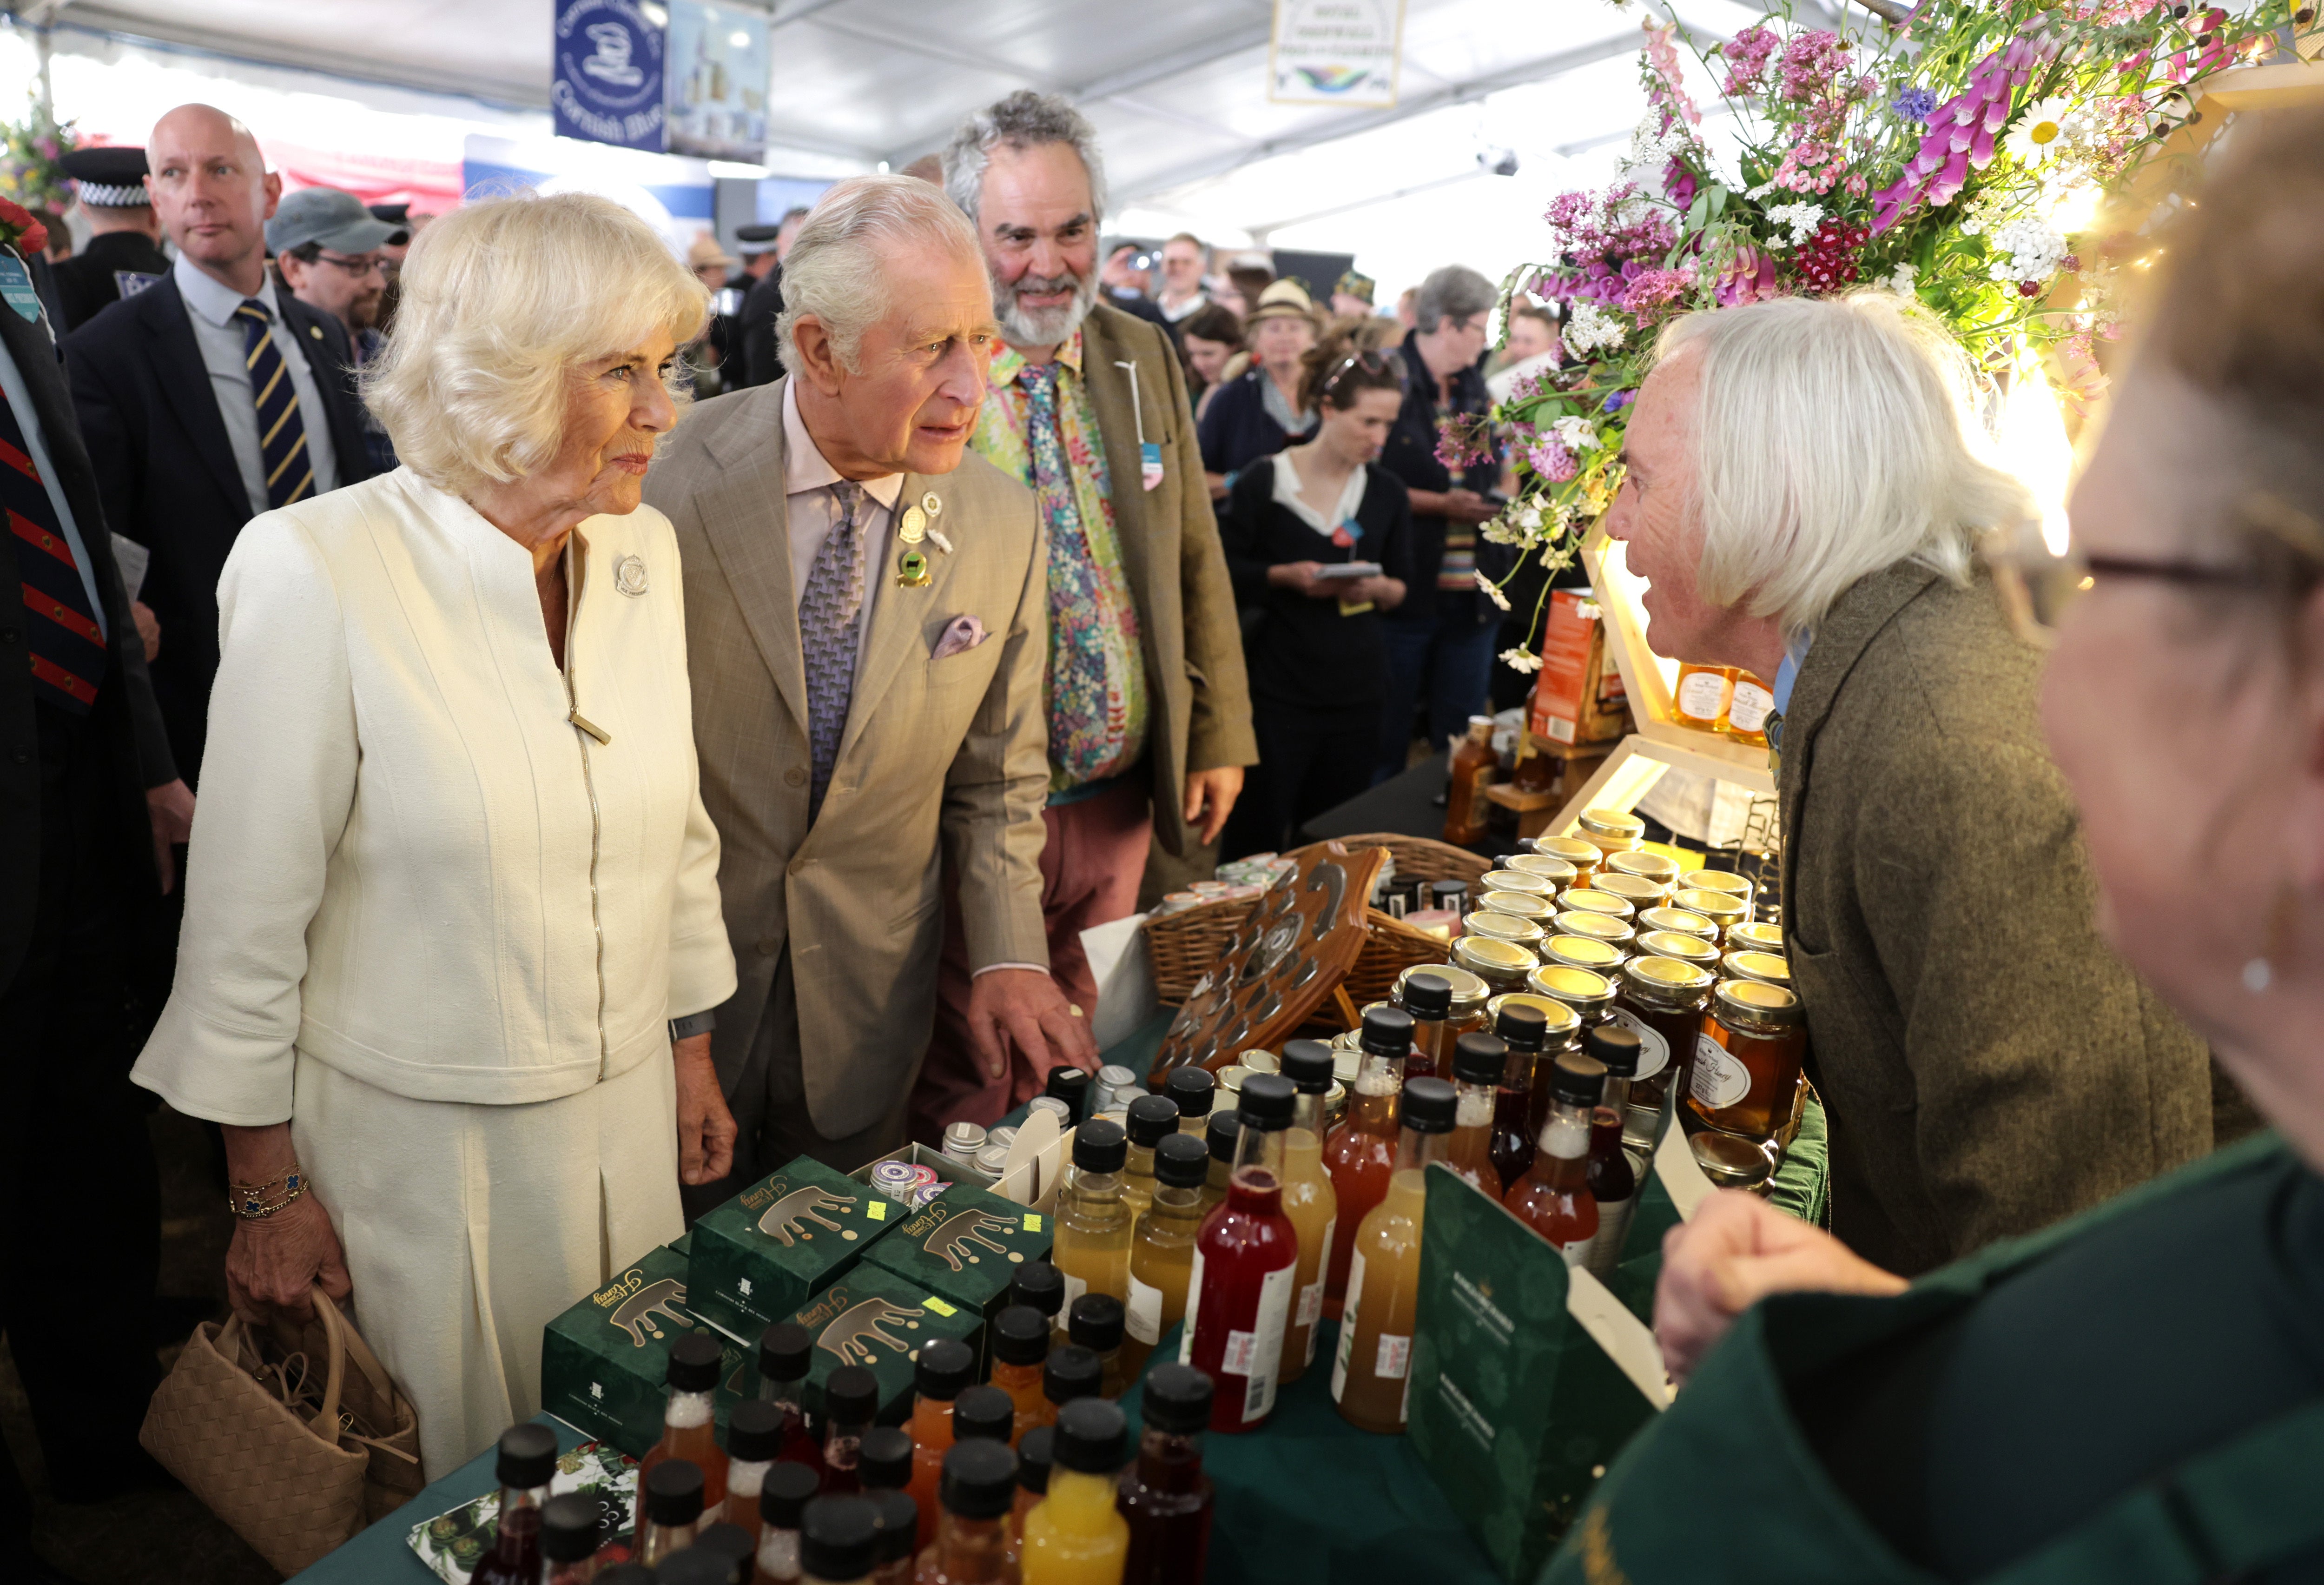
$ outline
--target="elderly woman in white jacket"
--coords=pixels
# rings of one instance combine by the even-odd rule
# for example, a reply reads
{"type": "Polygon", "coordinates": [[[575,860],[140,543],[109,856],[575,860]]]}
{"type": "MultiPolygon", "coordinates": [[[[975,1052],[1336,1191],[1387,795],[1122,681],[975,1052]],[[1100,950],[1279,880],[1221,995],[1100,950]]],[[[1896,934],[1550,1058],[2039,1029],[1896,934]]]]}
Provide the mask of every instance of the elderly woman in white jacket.
{"type": "Polygon", "coordinates": [[[696,788],[678,549],[669,520],[640,499],[657,442],[679,416],[667,377],[706,313],[706,292],[643,223],[604,199],[567,195],[478,202],[434,223],[410,250],[394,339],[365,393],[405,464],[395,473],[260,516],[243,531],[219,586],[222,647],[173,996],[134,1074],[180,1111],[223,1124],[237,1221],[226,1272],[237,1312],[307,1312],[311,1284],[356,1302],[363,1330],[418,1409],[427,1471],[441,1475],[538,1408],[541,1327],[565,1306],[682,1227],[678,1186],[726,1173],[733,1135],[700,1028],[736,984],[715,885],[719,844],[696,788]]]}

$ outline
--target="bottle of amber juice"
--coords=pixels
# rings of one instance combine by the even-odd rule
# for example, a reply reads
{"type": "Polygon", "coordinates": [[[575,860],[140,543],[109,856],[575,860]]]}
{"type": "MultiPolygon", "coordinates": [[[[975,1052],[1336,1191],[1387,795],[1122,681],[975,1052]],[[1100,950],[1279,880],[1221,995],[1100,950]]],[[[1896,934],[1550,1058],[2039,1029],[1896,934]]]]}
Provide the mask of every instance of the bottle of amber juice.
{"type": "Polygon", "coordinates": [[[1425,1163],[1439,1157],[1454,1125],[1457,1101],[1452,1085],[1439,1080],[1415,1080],[1404,1087],[1402,1125],[1393,1175],[1386,1196],[1364,1219],[1358,1234],[1332,1379],[1333,1395],[1344,1419],[1364,1430],[1390,1434],[1404,1431],[1426,1196],[1425,1163]]]}
{"type": "Polygon", "coordinates": [[[1403,1007],[1413,1018],[1406,1078],[1434,1076],[1449,1070],[1452,1033],[1450,1024],[1453,987],[1449,978],[1422,969],[1408,975],[1402,983],[1403,1007]]]}
{"type": "Polygon", "coordinates": [[[1147,1215],[1139,1219],[1133,1242],[1123,1355],[1125,1373],[1134,1380],[1162,1336],[1185,1317],[1195,1238],[1209,1210],[1203,1194],[1211,1159],[1206,1145],[1190,1135],[1172,1135],[1157,1146],[1157,1190],[1147,1215]]]}
{"type": "Polygon", "coordinates": [[[1323,1161],[1337,1196],[1337,1225],[1326,1277],[1326,1298],[1337,1298],[1344,1293],[1356,1226],[1385,1193],[1397,1147],[1397,1106],[1411,1043],[1413,1019],[1405,1010],[1377,1005],[1364,1010],[1360,1041],[1360,1061],[1346,1118],[1324,1144],[1323,1161]]]}
{"type": "Polygon", "coordinates": [[[1510,1000],[1499,1006],[1494,1030],[1507,1050],[1507,1064],[1496,1094],[1489,1156],[1503,1184],[1515,1181],[1531,1163],[1536,1129],[1529,1126],[1528,1116],[1535,1063],[1547,1034],[1547,1014],[1529,1001],[1510,1000]]]}
{"type": "Polygon", "coordinates": [[[669,1459],[684,1459],[695,1464],[702,1473],[704,1507],[715,1510],[725,1497],[727,1457],[715,1438],[713,1395],[721,1374],[722,1349],[717,1340],[705,1332],[693,1332],[678,1339],[672,1346],[666,1376],[669,1390],[662,1436],[642,1459],[638,1475],[641,1484],[658,1464],[669,1459]]]}
{"type": "Polygon", "coordinates": [[[1291,1127],[1286,1134],[1282,1207],[1298,1234],[1299,1256],[1292,1323],[1286,1336],[1279,1380],[1284,1386],[1298,1379],[1313,1362],[1319,1322],[1323,1315],[1326,1265],[1335,1236],[1338,1198],[1323,1162],[1323,1108],[1333,1080],[1333,1055],[1323,1042],[1306,1040],[1286,1043],[1282,1054],[1282,1075],[1296,1088],[1291,1127]]]}
{"type": "Polygon", "coordinates": [[[1166,1096],[1150,1095],[1138,1096],[1128,1107],[1125,1123],[1127,1145],[1123,1180],[1123,1198],[1130,1210],[1133,1231],[1138,1219],[1144,1215],[1155,1191],[1154,1149],[1160,1140],[1178,1131],[1179,1111],[1176,1103],[1166,1096]]]}
{"type": "Polygon", "coordinates": [[[1588,1185],[1588,1163],[1593,1113],[1603,1096],[1606,1069],[1595,1059],[1570,1053],[1558,1059],[1551,1071],[1551,1105],[1530,1170],[1505,1196],[1504,1206],[1559,1250],[1570,1265],[1580,1262],[1598,1228],[1597,1208],[1588,1185]]]}
{"type": "Polygon", "coordinates": [[[1461,1035],[1452,1055],[1452,1074],[1456,1094],[1455,1126],[1443,1154],[1445,1164],[1497,1201],[1502,1194],[1503,1182],[1490,1157],[1497,1093],[1508,1064],[1508,1048],[1493,1035],[1473,1033],[1461,1035]]]}
{"type": "Polygon", "coordinates": [[[1060,1186],[1052,1262],[1065,1275],[1066,1311],[1084,1292],[1094,1292],[1126,1301],[1131,1228],[1121,1174],[1127,1157],[1126,1134],[1120,1125],[1100,1117],[1080,1125],[1074,1136],[1072,1170],[1060,1186]]]}

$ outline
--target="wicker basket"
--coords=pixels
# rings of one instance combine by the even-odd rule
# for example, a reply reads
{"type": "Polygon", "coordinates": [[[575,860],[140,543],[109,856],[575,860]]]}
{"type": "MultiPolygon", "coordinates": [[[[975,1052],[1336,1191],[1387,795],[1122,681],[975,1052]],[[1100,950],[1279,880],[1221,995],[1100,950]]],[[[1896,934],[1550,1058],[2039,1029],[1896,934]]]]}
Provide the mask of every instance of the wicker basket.
{"type": "MultiPolygon", "coordinates": [[[[1180,1006],[1218,960],[1248,918],[1252,900],[1240,899],[1204,904],[1146,922],[1144,929],[1151,958],[1157,997],[1162,1005],[1180,1006]]],[[[1445,942],[1406,925],[1378,910],[1368,910],[1369,940],[1342,986],[1355,1007],[1386,997],[1398,972],[1411,965],[1446,961],[1445,942]]],[[[1389,850],[1398,881],[1458,879],[1474,885],[1491,866],[1475,855],[1440,841],[1390,833],[1370,833],[1336,839],[1351,852],[1376,847],[1389,850]]]]}

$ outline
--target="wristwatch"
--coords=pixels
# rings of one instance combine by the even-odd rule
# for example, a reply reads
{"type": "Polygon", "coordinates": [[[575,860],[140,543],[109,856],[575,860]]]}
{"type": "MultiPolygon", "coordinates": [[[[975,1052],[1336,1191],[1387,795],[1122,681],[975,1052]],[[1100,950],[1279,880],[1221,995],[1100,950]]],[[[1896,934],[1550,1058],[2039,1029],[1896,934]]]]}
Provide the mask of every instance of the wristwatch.
{"type": "Polygon", "coordinates": [[[716,1021],[715,1010],[707,1010],[669,1021],[669,1036],[673,1044],[693,1036],[711,1032],[715,1028],[716,1021]]]}

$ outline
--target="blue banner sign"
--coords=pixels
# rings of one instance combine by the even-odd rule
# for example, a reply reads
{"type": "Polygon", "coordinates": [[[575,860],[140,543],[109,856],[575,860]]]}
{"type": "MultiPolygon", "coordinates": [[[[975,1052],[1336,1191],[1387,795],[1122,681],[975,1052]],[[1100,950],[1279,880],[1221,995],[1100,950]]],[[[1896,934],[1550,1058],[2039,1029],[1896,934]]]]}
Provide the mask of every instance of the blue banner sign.
{"type": "Polygon", "coordinates": [[[627,0],[565,0],[555,14],[552,96],[555,131],[560,135],[659,153],[665,149],[666,13],[660,5],[627,0]]]}

